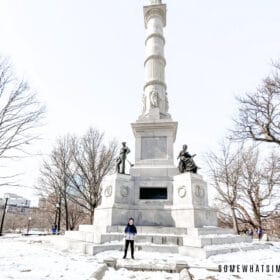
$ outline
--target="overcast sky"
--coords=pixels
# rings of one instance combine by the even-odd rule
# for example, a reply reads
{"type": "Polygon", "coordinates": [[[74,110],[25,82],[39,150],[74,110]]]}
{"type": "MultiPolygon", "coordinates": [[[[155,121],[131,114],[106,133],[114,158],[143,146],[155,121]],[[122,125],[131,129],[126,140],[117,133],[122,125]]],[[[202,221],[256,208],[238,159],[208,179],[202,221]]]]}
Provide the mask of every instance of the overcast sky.
{"type": "MultiPolygon", "coordinates": [[[[120,141],[126,140],[128,144],[134,151],[134,139],[130,125],[140,115],[144,72],[144,24],[142,7],[145,1],[135,0],[59,0],[0,0],[0,53],[10,57],[19,76],[25,78],[38,93],[40,100],[47,105],[46,126],[41,130],[43,139],[32,146],[32,152],[48,154],[54,141],[57,137],[66,133],[84,133],[90,125],[104,130],[108,138],[115,138],[120,141]]],[[[232,125],[231,119],[237,108],[234,96],[254,90],[271,70],[271,60],[280,58],[280,0],[274,0],[172,0],[166,1],[168,10],[167,19],[165,52],[167,61],[166,75],[171,113],[174,120],[179,122],[175,151],[175,155],[184,143],[188,144],[191,153],[198,153],[197,161],[203,167],[202,155],[210,149],[214,149],[232,125]]],[[[25,173],[20,180],[25,185],[31,187],[36,184],[41,157],[35,157],[11,163],[13,170],[25,173]]],[[[33,190],[29,188],[19,189],[9,189],[1,187],[0,192],[12,191],[28,197],[34,197],[33,190]]]]}

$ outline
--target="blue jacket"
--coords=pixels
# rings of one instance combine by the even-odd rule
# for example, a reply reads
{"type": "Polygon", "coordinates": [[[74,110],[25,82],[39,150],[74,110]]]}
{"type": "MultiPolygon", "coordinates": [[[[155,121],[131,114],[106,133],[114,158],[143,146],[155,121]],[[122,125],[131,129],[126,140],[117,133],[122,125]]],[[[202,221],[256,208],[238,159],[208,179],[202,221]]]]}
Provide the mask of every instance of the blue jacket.
{"type": "Polygon", "coordinates": [[[134,240],[135,236],[137,233],[136,227],[134,225],[130,225],[128,224],[125,228],[125,232],[126,236],[125,239],[128,240],[134,240]]]}
{"type": "Polygon", "coordinates": [[[135,226],[136,225],[130,225],[128,224],[125,228],[125,233],[136,234],[137,234],[137,230],[135,226]]]}

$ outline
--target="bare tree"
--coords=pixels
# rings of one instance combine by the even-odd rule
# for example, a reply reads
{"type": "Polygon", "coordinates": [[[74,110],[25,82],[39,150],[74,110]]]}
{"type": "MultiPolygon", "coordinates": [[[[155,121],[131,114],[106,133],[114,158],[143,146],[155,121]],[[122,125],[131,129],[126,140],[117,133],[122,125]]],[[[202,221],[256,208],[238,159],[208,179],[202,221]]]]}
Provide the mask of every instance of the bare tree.
{"type": "Polygon", "coordinates": [[[280,167],[279,156],[275,153],[272,154],[264,160],[261,160],[259,151],[255,149],[250,149],[243,152],[242,155],[243,169],[241,177],[240,187],[241,193],[240,198],[236,205],[240,215],[239,218],[242,221],[251,225],[255,228],[262,226],[263,219],[268,219],[273,216],[273,215],[280,205],[278,191],[279,193],[280,173],[280,167]]]}
{"type": "Polygon", "coordinates": [[[71,202],[73,201],[69,201],[68,207],[69,219],[69,224],[70,230],[72,230],[76,229],[78,225],[84,223],[82,222],[88,223],[89,221],[87,213],[86,213],[84,208],[83,208],[79,205],[76,203],[71,202]]]}
{"type": "Polygon", "coordinates": [[[58,138],[56,145],[52,151],[48,160],[45,160],[42,167],[40,171],[41,175],[39,181],[40,183],[38,189],[41,196],[45,197],[52,198],[53,207],[54,211],[59,211],[58,216],[58,228],[60,224],[60,219],[63,213],[65,220],[66,231],[70,228],[69,222],[68,199],[69,201],[68,195],[70,184],[69,178],[67,174],[70,167],[71,162],[72,158],[72,136],[67,135],[63,138],[58,138]],[[58,207],[56,206],[58,203],[58,207]]]}
{"type": "MultiPolygon", "coordinates": [[[[262,159],[257,148],[253,146],[247,148],[243,145],[236,148],[230,144],[226,145],[222,144],[220,153],[208,153],[208,163],[211,183],[219,193],[217,199],[222,205],[226,205],[232,220],[233,227],[237,233],[241,229],[237,224],[249,225],[254,228],[261,226],[263,220],[268,220],[275,215],[275,211],[280,208],[279,198],[280,166],[279,155],[274,152],[268,157],[262,159]]],[[[227,213],[223,210],[221,217],[226,219],[227,213]]]]}
{"type": "Polygon", "coordinates": [[[102,133],[96,129],[90,128],[86,134],[79,139],[77,137],[73,142],[73,164],[69,176],[72,190],[69,194],[70,199],[75,203],[86,209],[90,214],[91,224],[93,221],[95,208],[98,206],[101,198],[101,183],[104,177],[112,171],[114,167],[117,149],[117,144],[115,141],[111,141],[107,147],[104,143],[104,133],[102,133]]]}
{"type": "Polygon", "coordinates": [[[41,196],[46,197],[53,203],[53,213],[57,209],[54,205],[59,204],[59,217],[64,217],[66,230],[71,230],[75,228],[78,223],[85,219],[85,213],[90,216],[90,222],[93,223],[94,211],[101,199],[101,190],[100,186],[103,179],[109,172],[113,170],[115,156],[116,158],[117,145],[115,141],[111,141],[107,147],[104,143],[104,134],[100,132],[96,129],[90,128],[86,134],[82,137],[67,136],[58,140],[48,160],[45,160],[41,169],[40,183],[38,189],[41,196]]]}
{"type": "Polygon", "coordinates": [[[236,205],[238,198],[238,194],[240,183],[242,171],[242,163],[240,154],[242,149],[242,146],[235,150],[230,143],[225,144],[221,144],[219,153],[210,152],[207,156],[207,160],[209,171],[210,179],[213,186],[217,191],[218,195],[217,200],[229,207],[235,232],[239,234],[238,223],[236,213],[236,205]]]}
{"type": "MultiPolygon", "coordinates": [[[[44,115],[45,109],[38,101],[34,92],[28,86],[27,82],[18,80],[12,70],[12,67],[9,60],[0,56],[0,157],[1,161],[12,158],[17,157],[27,152],[27,146],[38,137],[34,130],[39,125],[44,115]]],[[[15,185],[15,175],[6,175],[0,177],[2,184],[9,185],[15,185]]]]}
{"type": "Polygon", "coordinates": [[[235,118],[235,127],[232,133],[232,139],[240,140],[245,140],[249,139],[260,142],[264,142],[280,144],[280,68],[280,64],[274,63],[273,66],[274,70],[272,74],[265,79],[260,87],[255,92],[246,94],[245,97],[238,97],[237,99],[239,103],[239,114],[237,118],[235,118]]]}

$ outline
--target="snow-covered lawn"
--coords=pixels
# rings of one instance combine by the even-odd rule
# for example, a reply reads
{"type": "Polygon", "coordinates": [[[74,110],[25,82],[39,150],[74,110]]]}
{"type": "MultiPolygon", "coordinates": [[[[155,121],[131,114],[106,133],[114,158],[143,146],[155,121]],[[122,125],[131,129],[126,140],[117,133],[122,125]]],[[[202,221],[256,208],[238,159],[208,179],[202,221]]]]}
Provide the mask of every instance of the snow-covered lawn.
{"type": "Polygon", "coordinates": [[[93,257],[83,256],[67,252],[58,251],[51,247],[46,246],[44,242],[47,238],[42,236],[43,237],[28,236],[30,237],[19,237],[14,236],[10,237],[0,237],[0,280],[12,279],[19,280],[23,279],[30,280],[48,279],[52,280],[61,279],[73,279],[77,280],[82,279],[89,279],[89,277],[95,270],[98,265],[96,261],[93,257]]]}
{"type": "MultiPolygon", "coordinates": [[[[44,279],[55,280],[59,279],[76,280],[88,280],[95,270],[102,265],[104,258],[111,257],[117,258],[119,263],[127,263],[131,262],[139,264],[155,264],[159,262],[174,263],[178,260],[185,260],[191,268],[190,272],[194,275],[194,279],[219,279],[223,280],[232,279],[280,279],[280,272],[275,272],[267,273],[263,272],[247,273],[235,273],[213,271],[211,268],[217,268],[219,264],[224,265],[228,264],[235,265],[239,264],[244,265],[248,264],[253,265],[280,265],[280,243],[275,243],[271,249],[243,252],[213,256],[206,260],[201,260],[188,257],[184,257],[177,254],[166,254],[137,251],[135,253],[135,260],[122,260],[123,253],[118,251],[103,252],[95,256],[85,256],[72,252],[56,250],[49,242],[50,236],[42,236],[38,237],[34,236],[23,237],[16,235],[8,235],[0,238],[0,279],[3,280],[13,279],[18,280],[37,280],[44,279]]],[[[174,274],[163,272],[135,272],[124,269],[115,270],[110,269],[106,272],[104,280],[148,279],[165,280],[163,279],[175,280],[179,279],[178,274],[174,274]]]]}

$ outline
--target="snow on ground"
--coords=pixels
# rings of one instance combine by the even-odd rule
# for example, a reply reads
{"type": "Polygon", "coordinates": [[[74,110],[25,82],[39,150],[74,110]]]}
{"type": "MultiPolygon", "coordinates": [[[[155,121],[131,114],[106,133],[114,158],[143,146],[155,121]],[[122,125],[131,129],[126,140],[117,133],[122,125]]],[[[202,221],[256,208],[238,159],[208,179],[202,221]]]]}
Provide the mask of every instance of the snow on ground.
{"type": "Polygon", "coordinates": [[[9,236],[0,238],[0,279],[3,280],[13,279],[18,280],[30,280],[51,279],[49,280],[65,279],[69,280],[73,279],[78,280],[80,279],[87,280],[99,264],[91,257],[78,255],[73,253],[58,251],[51,247],[45,246],[44,241],[47,237],[37,237],[33,236],[23,237],[9,236]]]}
{"type": "MultiPolygon", "coordinates": [[[[135,261],[140,262],[148,262],[152,264],[158,261],[176,262],[176,260],[183,260],[187,262],[190,267],[190,272],[193,276],[193,280],[202,280],[206,279],[213,280],[229,280],[244,279],[249,280],[253,279],[270,280],[280,279],[280,272],[267,273],[257,272],[238,273],[234,272],[235,273],[213,271],[213,269],[217,271],[218,265],[253,265],[258,264],[259,266],[268,264],[269,265],[280,265],[280,242],[275,242],[271,249],[267,249],[242,252],[212,256],[207,259],[197,259],[185,256],[181,256],[177,254],[169,254],[145,252],[141,251],[135,253],[135,261]]],[[[102,252],[95,257],[102,259],[108,257],[120,258],[123,254],[118,251],[102,252]]],[[[128,278],[117,277],[123,275],[117,272],[113,272],[111,277],[105,278],[108,279],[133,279],[126,277],[128,278]]],[[[160,278],[155,276],[155,278],[150,278],[160,280],[169,278],[160,278]]],[[[150,279],[142,277],[144,278],[134,278],[135,279],[150,279]]],[[[131,261],[129,260],[120,260],[120,262],[127,261],[131,261]]]]}
{"type": "MultiPolygon", "coordinates": [[[[205,260],[196,259],[175,254],[135,251],[135,260],[130,260],[128,251],[128,259],[122,260],[123,252],[117,251],[111,251],[100,253],[95,256],[84,256],[77,253],[57,250],[48,243],[51,236],[23,236],[11,235],[0,238],[0,279],[3,280],[13,279],[18,280],[39,280],[44,279],[55,280],[59,279],[76,280],[84,280],[89,279],[92,274],[101,264],[104,258],[111,257],[117,258],[119,263],[127,263],[131,262],[139,264],[175,263],[178,260],[185,260],[191,268],[190,271],[195,280],[201,279],[221,280],[244,279],[260,279],[265,280],[280,279],[280,272],[264,273],[260,272],[250,273],[235,273],[212,271],[220,264],[224,266],[228,264],[233,265],[244,265],[248,264],[253,265],[280,265],[280,242],[275,244],[269,249],[235,253],[213,256],[205,260]]],[[[178,280],[178,274],[173,274],[165,272],[135,272],[124,269],[115,270],[109,269],[105,275],[104,280],[125,280],[129,279],[142,280],[154,279],[159,280],[178,280]]]]}
{"type": "Polygon", "coordinates": [[[179,280],[179,274],[177,273],[156,272],[152,272],[134,271],[129,271],[125,269],[120,269],[116,272],[115,270],[110,268],[109,271],[106,272],[104,278],[103,276],[103,280],[120,280],[127,279],[132,280],[130,279],[139,280],[155,279],[158,280],[179,280]]]}

